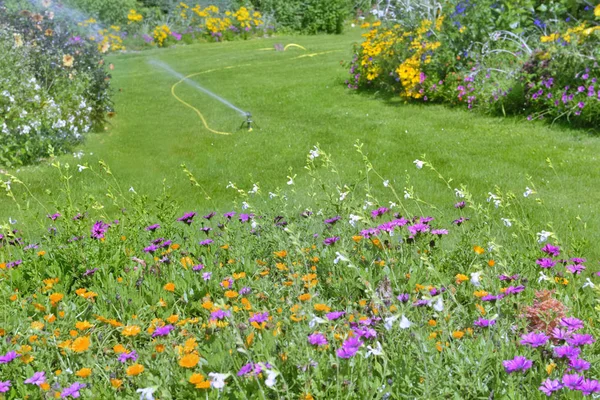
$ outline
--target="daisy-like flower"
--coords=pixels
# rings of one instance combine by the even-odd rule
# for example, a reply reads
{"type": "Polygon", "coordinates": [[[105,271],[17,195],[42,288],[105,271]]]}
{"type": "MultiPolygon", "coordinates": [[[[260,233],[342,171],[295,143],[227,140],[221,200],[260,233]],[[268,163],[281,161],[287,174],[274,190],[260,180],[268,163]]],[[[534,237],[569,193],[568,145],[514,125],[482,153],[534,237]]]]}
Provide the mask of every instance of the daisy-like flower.
{"type": "Polygon", "coordinates": [[[503,361],[503,365],[507,373],[512,373],[518,371],[525,371],[531,368],[533,364],[533,362],[525,357],[521,356],[517,356],[511,360],[507,360],[503,361]]]}
{"type": "Polygon", "coordinates": [[[73,56],[69,54],[65,54],[62,59],[63,62],[63,66],[69,68],[73,67],[74,59],[74,57],[73,56]]]}
{"type": "Polygon", "coordinates": [[[338,349],[336,353],[338,357],[343,358],[350,358],[354,356],[358,352],[359,348],[363,345],[362,341],[355,337],[350,337],[343,342],[342,347],[338,349]]]}
{"type": "Polygon", "coordinates": [[[328,342],[326,338],[323,334],[319,333],[314,333],[308,336],[308,341],[311,345],[320,346],[324,346],[328,344],[328,342]]]}

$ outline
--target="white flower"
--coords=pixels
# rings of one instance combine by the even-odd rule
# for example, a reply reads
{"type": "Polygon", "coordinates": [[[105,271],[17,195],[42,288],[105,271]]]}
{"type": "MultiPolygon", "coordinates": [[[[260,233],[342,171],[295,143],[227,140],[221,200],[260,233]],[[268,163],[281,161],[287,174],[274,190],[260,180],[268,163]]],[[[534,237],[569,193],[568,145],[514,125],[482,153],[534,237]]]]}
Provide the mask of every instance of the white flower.
{"type": "Polygon", "coordinates": [[[225,385],[225,380],[229,375],[230,374],[212,373],[212,372],[208,374],[211,379],[211,386],[217,389],[222,389],[225,385]]]}
{"type": "Polygon", "coordinates": [[[345,199],[349,192],[341,192],[340,194],[339,201],[343,201],[345,199]]]}
{"type": "Polygon", "coordinates": [[[290,178],[289,179],[287,183],[289,185],[293,185],[294,183],[293,178],[289,176],[286,178],[290,178]]]}
{"type": "Polygon", "coordinates": [[[242,203],[242,209],[245,210],[249,208],[251,206],[245,201],[243,202],[242,203]]]}
{"type": "Polygon", "coordinates": [[[153,394],[156,390],[157,389],[153,387],[149,387],[147,388],[143,388],[137,389],[136,393],[140,393],[140,400],[154,400],[153,394]]]}
{"type": "Polygon", "coordinates": [[[511,227],[512,225],[511,221],[510,220],[505,218],[501,218],[501,220],[506,227],[511,227]]]}
{"type": "Polygon", "coordinates": [[[327,320],[326,320],[315,315],[313,315],[311,321],[309,322],[309,326],[310,328],[314,328],[317,324],[322,324],[327,323],[327,320]]]}
{"type": "Polygon", "coordinates": [[[439,296],[436,302],[433,306],[434,310],[440,312],[444,310],[443,298],[440,296],[439,296]]]}
{"type": "Polygon", "coordinates": [[[267,369],[265,372],[267,375],[267,377],[264,382],[266,386],[271,387],[275,386],[276,382],[276,378],[279,374],[278,372],[271,369],[267,369]]]}
{"type": "Polygon", "coordinates": [[[333,264],[337,264],[340,262],[338,261],[350,262],[350,260],[339,252],[336,252],[336,257],[333,262],[335,263],[333,264]]]}
{"type": "Polygon", "coordinates": [[[540,283],[542,281],[552,281],[552,279],[545,275],[543,271],[540,271],[539,273],[540,277],[538,279],[538,283],[540,283]]]}
{"type": "Polygon", "coordinates": [[[595,288],[596,286],[595,284],[591,282],[590,278],[587,278],[586,283],[581,287],[584,288],[588,287],[595,288]]]}
{"type": "Polygon", "coordinates": [[[258,222],[257,224],[256,220],[253,219],[251,223],[251,225],[252,229],[256,229],[258,225],[258,222]]]}
{"type": "Polygon", "coordinates": [[[389,208],[391,209],[397,207],[397,204],[393,202],[390,201],[389,204],[389,208]]]}
{"type": "Polygon", "coordinates": [[[526,190],[523,194],[523,196],[527,198],[530,195],[534,193],[534,191],[528,187],[526,187],[526,190]]]}
{"type": "Polygon", "coordinates": [[[463,191],[456,188],[454,189],[456,197],[463,198],[465,197],[465,195],[463,191]]]}
{"type": "Polygon", "coordinates": [[[470,281],[473,285],[477,287],[481,286],[480,279],[483,272],[480,271],[478,272],[471,273],[471,277],[470,281]]]}
{"type": "Polygon", "coordinates": [[[403,315],[402,314],[401,320],[399,325],[401,329],[407,329],[413,324],[403,315]]]}
{"type": "Polygon", "coordinates": [[[89,168],[83,165],[78,164],[77,167],[78,165],[78,171],[81,172],[86,169],[89,168]]]}
{"type": "Polygon", "coordinates": [[[373,348],[371,345],[367,346],[367,353],[365,354],[365,358],[367,358],[371,355],[375,356],[379,356],[383,355],[383,350],[381,345],[380,342],[376,342],[376,348],[373,348]]]}
{"type": "Polygon", "coordinates": [[[352,227],[356,227],[357,222],[362,219],[360,218],[362,217],[352,214],[350,214],[350,220],[349,222],[352,227]]]}
{"type": "Polygon", "coordinates": [[[538,243],[542,243],[546,241],[547,241],[547,239],[553,235],[553,233],[542,230],[542,231],[537,233],[538,239],[538,243]]]}
{"type": "Polygon", "coordinates": [[[363,205],[363,210],[367,210],[366,209],[373,206],[373,203],[367,200],[366,199],[364,206],[363,205]]]}
{"type": "Polygon", "coordinates": [[[226,189],[233,188],[235,188],[235,185],[230,181],[226,187],[226,189]]]}
{"type": "Polygon", "coordinates": [[[319,149],[315,146],[314,145],[314,149],[309,151],[310,154],[309,157],[312,160],[320,156],[319,149]]]}
{"type": "Polygon", "coordinates": [[[129,192],[136,193],[135,189],[132,187],[130,187],[129,190],[129,192]]]}
{"type": "Polygon", "coordinates": [[[501,198],[496,195],[490,192],[488,193],[489,197],[487,198],[487,202],[493,201],[494,204],[497,209],[501,203],[501,198]]]}
{"type": "Polygon", "coordinates": [[[277,194],[273,193],[274,192],[269,192],[269,198],[272,199],[275,197],[277,197],[277,194]]]}
{"type": "Polygon", "coordinates": [[[13,217],[9,217],[9,222],[11,225],[15,225],[17,222],[18,221],[11,218],[13,217]]]}
{"type": "Polygon", "coordinates": [[[384,328],[389,331],[390,330],[392,329],[393,325],[393,323],[400,317],[397,315],[393,315],[395,316],[388,317],[384,319],[384,328]]]}
{"type": "Polygon", "coordinates": [[[253,188],[247,193],[252,194],[256,194],[259,190],[259,186],[258,188],[257,184],[253,184],[253,188]]]}
{"type": "Polygon", "coordinates": [[[423,165],[424,165],[424,161],[423,161],[416,159],[416,160],[412,162],[414,163],[417,169],[422,169],[423,165]]]}
{"type": "Polygon", "coordinates": [[[383,185],[384,187],[388,187],[389,185],[389,180],[385,180],[384,182],[383,180],[383,185]]]}
{"type": "Polygon", "coordinates": [[[6,185],[6,191],[10,191],[11,189],[11,183],[13,183],[9,180],[3,183],[6,185]]]}
{"type": "Polygon", "coordinates": [[[404,190],[404,198],[407,199],[411,199],[412,197],[412,195],[406,190],[404,190]]]}

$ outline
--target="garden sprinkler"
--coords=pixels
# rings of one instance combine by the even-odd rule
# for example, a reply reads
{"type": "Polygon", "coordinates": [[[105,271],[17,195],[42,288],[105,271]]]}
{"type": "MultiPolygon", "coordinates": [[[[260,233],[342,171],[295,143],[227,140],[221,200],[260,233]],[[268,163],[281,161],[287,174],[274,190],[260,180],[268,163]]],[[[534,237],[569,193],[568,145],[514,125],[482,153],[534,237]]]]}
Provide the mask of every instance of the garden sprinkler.
{"type": "Polygon", "coordinates": [[[252,116],[250,112],[246,113],[246,120],[243,122],[242,123],[239,129],[246,127],[248,131],[249,132],[253,131],[252,124],[253,126],[254,121],[252,120],[252,116]]]}

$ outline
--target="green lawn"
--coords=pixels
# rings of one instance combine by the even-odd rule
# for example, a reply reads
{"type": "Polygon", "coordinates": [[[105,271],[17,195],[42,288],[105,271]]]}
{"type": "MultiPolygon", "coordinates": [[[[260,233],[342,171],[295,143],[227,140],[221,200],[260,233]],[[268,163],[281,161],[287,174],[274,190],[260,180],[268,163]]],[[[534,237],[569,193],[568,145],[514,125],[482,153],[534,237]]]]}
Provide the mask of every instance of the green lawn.
{"type": "MultiPolygon", "coordinates": [[[[575,222],[575,229],[582,230],[587,226],[586,238],[592,245],[600,236],[600,219],[597,206],[600,202],[600,169],[598,162],[600,139],[572,130],[512,119],[495,119],[462,110],[438,106],[413,105],[347,90],[343,83],[347,72],[339,63],[350,58],[351,44],[361,38],[357,28],[342,36],[282,37],[259,40],[185,46],[110,56],[107,61],[114,64],[113,81],[116,114],[106,132],[91,135],[82,150],[87,154],[81,161],[68,155],[60,159],[73,165],[102,159],[108,163],[124,188],[134,187],[137,192],[155,195],[162,189],[163,178],[186,210],[228,209],[234,194],[225,188],[230,180],[249,190],[256,181],[266,191],[285,184],[291,166],[299,184],[306,179],[303,168],[309,149],[317,143],[334,157],[343,175],[350,178],[362,164],[352,145],[358,138],[365,143],[364,148],[381,173],[402,188],[406,171],[415,172],[413,161],[424,154],[457,187],[463,182],[475,194],[484,196],[497,185],[521,196],[531,176],[551,213],[533,218],[541,225],[551,221],[557,231],[564,231],[569,221],[575,222]],[[184,75],[207,70],[215,70],[192,78],[201,85],[227,99],[240,108],[250,111],[261,129],[250,132],[238,129],[243,117],[185,83],[177,88],[179,96],[199,109],[213,129],[234,132],[231,136],[215,135],[204,129],[196,113],[171,97],[171,87],[178,79],[148,63],[152,59],[163,61],[184,75]],[[200,191],[192,189],[180,166],[186,164],[211,196],[213,201],[207,202],[200,191]],[[262,51],[276,43],[299,43],[308,49],[291,48],[284,52],[262,51]],[[555,170],[548,167],[547,159],[551,160],[555,170]],[[575,221],[578,216],[585,224],[575,221]]],[[[15,171],[43,201],[49,201],[58,189],[57,172],[44,164],[15,171]]],[[[450,202],[454,201],[442,183],[427,173],[428,178],[411,182],[422,198],[450,202]]],[[[75,187],[78,196],[102,196],[104,191],[97,181],[85,177],[75,187]]],[[[18,216],[12,203],[3,199],[0,203],[0,217],[18,216]]]]}

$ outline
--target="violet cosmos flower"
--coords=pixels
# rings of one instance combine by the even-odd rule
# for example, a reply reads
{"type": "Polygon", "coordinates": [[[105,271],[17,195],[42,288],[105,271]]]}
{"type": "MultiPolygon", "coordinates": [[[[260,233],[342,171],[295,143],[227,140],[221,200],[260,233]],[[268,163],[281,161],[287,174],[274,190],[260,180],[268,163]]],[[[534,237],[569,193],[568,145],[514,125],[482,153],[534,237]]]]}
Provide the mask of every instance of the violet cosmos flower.
{"type": "Polygon", "coordinates": [[[539,388],[540,392],[541,391],[548,396],[551,396],[553,392],[560,390],[563,387],[562,382],[561,384],[559,380],[553,380],[549,378],[548,377],[545,381],[544,380],[539,388]]]}
{"type": "Polygon", "coordinates": [[[356,336],[361,338],[372,339],[376,338],[377,336],[377,332],[372,328],[368,327],[364,327],[362,328],[357,328],[353,330],[356,336]]]}
{"type": "Polygon", "coordinates": [[[254,214],[240,214],[239,219],[240,222],[243,223],[247,222],[254,217],[254,214]]]}
{"type": "Polygon", "coordinates": [[[580,375],[574,374],[565,374],[562,379],[562,382],[566,388],[573,390],[579,390],[580,385],[584,382],[584,377],[580,375]]]}
{"type": "Polygon", "coordinates": [[[60,216],[61,218],[61,214],[57,212],[57,213],[51,215],[49,214],[46,216],[53,221],[56,221],[60,216]]]}
{"type": "Polygon", "coordinates": [[[211,313],[211,320],[221,320],[227,317],[229,317],[231,316],[231,312],[228,310],[223,310],[219,309],[214,311],[211,313]]]}
{"type": "Polygon", "coordinates": [[[324,223],[329,225],[333,225],[342,218],[339,215],[332,218],[324,220],[324,223]]]}
{"type": "Polygon", "coordinates": [[[99,240],[104,239],[105,235],[105,234],[110,226],[109,224],[105,223],[102,221],[97,221],[93,226],[91,229],[91,238],[99,240]]]}
{"type": "Polygon", "coordinates": [[[526,371],[532,367],[533,362],[522,356],[517,356],[511,360],[507,360],[503,361],[503,365],[507,373],[511,373],[517,371],[526,371]]]}
{"type": "Polygon", "coordinates": [[[575,257],[570,259],[572,260],[571,261],[575,263],[576,264],[581,264],[586,262],[587,260],[584,258],[575,257]]]}
{"type": "Polygon", "coordinates": [[[409,301],[410,297],[411,296],[407,293],[402,293],[397,296],[397,300],[398,300],[403,303],[405,303],[409,301]]]}
{"type": "Polygon", "coordinates": [[[144,248],[144,252],[152,254],[158,250],[159,248],[158,246],[153,244],[154,245],[147,246],[149,247],[144,248]]]}
{"type": "Polygon", "coordinates": [[[173,325],[169,324],[161,327],[156,328],[152,335],[153,338],[160,336],[166,336],[175,328],[173,325]]]}
{"type": "Polygon", "coordinates": [[[519,278],[519,274],[514,275],[510,276],[506,275],[502,274],[504,275],[499,275],[498,278],[501,281],[506,281],[510,282],[518,279],[519,278]]]}
{"type": "Polygon", "coordinates": [[[567,343],[572,346],[579,346],[588,345],[594,343],[595,341],[592,335],[588,334],[574,334],[569,338],[567,339],[567,343]]]}
{"type": "Polygon", "coordinates": [[[190,212],[183,215],[183,216],[177,219],[177,221],[185,223],[187,225],[191,225],[192,222],[194,217],[197,214],[194,212],[190,212]]]}
{"type": "Polygon", "coordinates": [[[583,321],[580,320],[574,317],[567,317],[561,319],[560,324],[565,327],[570,331],[575,331],[583,328],[584,326],[583,321]]]}
{"type": "Polygon", "coordinates": [[[79,391],[87,386],[86,385],[86,384],[75,382],[69,387],[63,390],[61,394],[61,398],[66,398],[70,397],[74,398],[78,398],[81,396],[80,395],[79,391]]]}
{"type": "Polygon", "coordinates": [[[145,230],[148,231],[153,232],[160,228],[160,225],[158,224],[153,224],[151,225],[146,227],[145,230]]]}
{"type": "Polygon", "coordinates": [[[41,371],[39,372],[35,372],[33,376],[29,378],[24,381],[25,384],[31,384],[35,385],[40,386],[45,383],[46,383],[45,371],[41,371]]]}
{"type": "Polygon", "coordinates": [[[213,211],[208,214],[202,217],[205,219],[209,220],[216,215],[216,212],[213,211]]]}
{"type": "Polygon", "coordinates": [[[202,246],[208,246],[213,243],[213,240],[211,239],[208,239],[201,241],[198,243],[202,246]]]}
{"type": "Polygon", "coordinates": [[[314,333],[308,336],[308,341],[311,345],[320,346],[324,346],[328,344],[328,342],[326,338],[323,334],[319,333],[314,333]]]}
{"type": "Polygon", "coordinates": [[[529,345],[532,347],[539,347],[545,345],[548,341],[550,337],[542,333],[536,333],[532,332],[527,334],[522,335],[520,343],[522,345],[529,345]]]}
{"type": "Polygon", "coordinates": [[[407,227],[407,228],[411,235],[415,236],[419,233],[424,233],[429,231],[431,227],[427,225],[422,223],[418,223],[413,225],[407,227]]]}
{"type": "Polygon", "coordinates": [[[536,259],[536,264],[537,264],[542,268],[549,269],[547,268],[552,268],[556,265],[556,261],[550,258],[542,258],[537,260],[536,259]]]}
{"type": "Polygon", "coordinates": [[[355,337],[351,337],[343,342],[342,347],[338,349],[336,353],[338,357],[347,359],[353,357],[357,353],[359,348],[363,345],[362,341],[355,337]]]}
{"type": "Polygon", "coordinates": [[[573,359],[578,357],[581,351],[581,349],[567,345],[563,345],[565,346],[559,346],[554,348],[554,355],[558,358],[562,358],[573,359]]]}
{"type": "Polygon", "coordinates": [[[585,397],[593,393],[596,393],[600,392],[600,384],[597,380],[585,379],[584,380],[579,386],[579,389],[585,397]]]}
{"type": "Polygon", "coordinates": [[[346,314],[344,311],[336,311],[328,313],[325,315],[328,320],[333,321],[331,320],[336,320],[340,318],[346,314]]]}
{"type": "Polygon", "coordinates": [[[552,330],[552,337],[557,340],[561,340],[565,341],[571,336],[572,332],[568,330],[561,330],[561,329],[557,327],[552,330]]]}
{"type": "Polygon", "coordinates": [[[496,324],[496,320],[491,320],[485,319],[480,317],[479,319],[474,322],[474,325],[480,327],[488,327],[492,326],[496,324]]]}
{"type": "Polygon", "coordinates": [[[120,353],[118,357],[118,361],[122,363],[126,363],[129,359],[130,360],[134,362],[137,361],[138,357],[138,354],[135,352],[137,351],[132,351],[128,353],[125,352],[121,353],[120,353]]]}
{"type": "Polygon", "coordinates": [[[10,389],[11,385],[11,381],[9,380],[5,381],[0,381],[0,393],[4,393],[8,391],[10,389]]]}
{"type": "Polygon", "coordinates": [[[547,244],[540,250],[551,256],[556,257],[560,255],[560,247],[551,245],[552,244],[547,244]]]}
{"type": "Polygon", "coordinates": [[[380,230],[376,228],[370,228],[361,231],[361,237],[362,235],[365,239],[369,239],[373,236],[375,236],[379,234],[380,232],[380,230]]]}
{"type": "Polygon", "coordinates": [[[572,265],[567,265],[565,268],[570,272],[574,274],[579,274],[585,270],[587,268],[582,264],[574,264],[572,265]]]}
{"type": "Polygon", "coordinates": [[[327,246],[331,245],[340,240],[340,237],[334,236],[335,237],[330,237],[325,239],[323,242],[323,244],[327,246]]]}
{"type": "Polygon", "coordinates": [[[230,212],[226,212],[228,213],[223,214],[224,217],[230,220],[231,219],[236,215],[236,212],[232,211],[230,212]]]}
{"type": "Polygon", "coordinates": [[[582,359],[576,358],[572,359],[570,359],[569,364],[569,368],[578,372],[588,370],[590,367],[590,363],[582,359]]]}
{"type": "Polygon", "coordinates": [[[504,297],[504,294],[493,295],[489,295],[489,294],[482,297],[481,298],[482,301],[490,302],[494,302],[500,300],[504,297]]]}
{"type": "Polygon", "coordinates": [[[6,364],[12,361],[17,358],[18,358],[18,353],[17,355],[16,351],[10,351],[5,354],[6,355],[0,356],[0,364],[6,364]]]}
{"type": "Polygon", "coordinates": [[[257,313],[253,315],[253,316],[249,318],[249,322],[253,322],[260,323],[267,322],[269,318],[269,314],[268,312],[265,312],[261,313],[257,313]]]}

